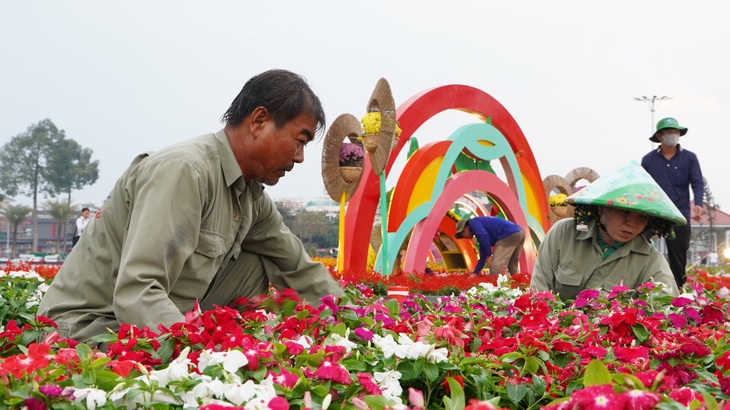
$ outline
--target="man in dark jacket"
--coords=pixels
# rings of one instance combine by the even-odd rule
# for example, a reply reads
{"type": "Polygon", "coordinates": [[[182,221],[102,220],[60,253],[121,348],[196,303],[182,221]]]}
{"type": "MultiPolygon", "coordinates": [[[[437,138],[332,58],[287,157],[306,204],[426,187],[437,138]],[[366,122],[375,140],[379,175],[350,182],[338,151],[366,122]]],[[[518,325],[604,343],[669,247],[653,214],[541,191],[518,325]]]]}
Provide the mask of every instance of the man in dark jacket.
{"type": "Polygon", "coordinates": [[[479,260],[473,273],[479,274],[486,264],[489,269],[490,276],[502,273],[514,274],[518,272],[518,266],[525,239],[525,231],[518,225],[505,219],[483,216],[470,219],[464,218],[457,222],[456,238],[465,238],[470,239],[476,236],[479,242],[479,260]],[[494,246],[494,252],[491,251],[494,246]]]}

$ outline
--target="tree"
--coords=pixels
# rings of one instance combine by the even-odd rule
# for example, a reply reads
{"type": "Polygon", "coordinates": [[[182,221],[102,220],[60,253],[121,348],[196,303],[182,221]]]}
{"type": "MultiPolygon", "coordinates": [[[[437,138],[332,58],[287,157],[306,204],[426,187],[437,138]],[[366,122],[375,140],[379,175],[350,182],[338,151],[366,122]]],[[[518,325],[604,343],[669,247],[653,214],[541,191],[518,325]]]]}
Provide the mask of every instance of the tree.
{"type": "Polygon", "coordinates": [[[717,245],[715,239],[713,235],[715,212],[716,210],[720,209],[720,205],[716,203],[710,187],[706,179],[703,177],[704,188],[703,197],[703,203],[708,212],[709,234],[709,238],[708,249],[715,250],[717,245]]]}
{"type": "Polygon", "coordinates": [[[57,241],[56,253],[60,253],[65,252],[66,247],[65,245],[67,225],[67,221],[74,216],[77,211],[75,205],[71,204],[70,200],[49,200],[43,204],[43,209],[47,211],[53,218],[55,222],[55,225],[57,241]]]}
{"type": "Polygon", "coordinates": [[[33,210],[25,205],[10,205],[6,207],[3,213],[7,219],[9,224],[13,227],[12,234],[12,255],[16,257],[17,237],[17,232],[19,225],[23,223],[28,217],[28,214],[33,210]]]}
{"type": "Polygon", "coordinates": [[[71,192],[92,184],[98,179],[98,161],[91,159],[92,150],[81,146],[73,139],[66,139],[64,131],[57,128],[50,119],[46,119],[36,124],[31,125],[26,132],[18,135],[5,145],[0,153],[0,189],[10,195],[22,194],[33,197],[33,250],[38,248],[38,225],[37,221],[38,197],[40,192],[53,197],[60,194],[66,194],[68,203],[71,203],[71,192]]]}
{"type": "Polygon", "coordinates": [[[64,138],[64,132],[59,130],[48,118],[36,124],[31,125],[26,132],[13,137],[3,148],[0,152],[0,187],[6,191],[9,195],[14,196],[19,193],[33,197],[32,217],[33,223],[33,240],[32,244],[34,251],[38,246],[38,225],[37,216],[39,191],[51,189],[45,178],[44,169],[46,165],[49,148],[57,141],[64,138]]]}
{"type": "Polygon", "coordinates": [[[48,153],[47,164],[44,170],[45,179],[49,182],[50,195],[63,194],[67,194],[67,202],[71,202],[71,191],[81,189],[85,186],[95,183],[99,176],[98,168],[99,160],[92,161],[91,158],[93,151],[88,148],[82,148],[75,140],[62,138],[56,143],[48,153]]]}

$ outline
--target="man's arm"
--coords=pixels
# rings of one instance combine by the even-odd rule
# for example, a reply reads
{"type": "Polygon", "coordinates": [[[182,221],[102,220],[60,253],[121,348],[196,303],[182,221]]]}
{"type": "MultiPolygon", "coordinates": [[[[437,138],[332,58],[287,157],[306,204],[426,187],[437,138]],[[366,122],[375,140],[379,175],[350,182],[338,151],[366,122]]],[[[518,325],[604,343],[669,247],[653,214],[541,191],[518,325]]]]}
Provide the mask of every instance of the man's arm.
{"type": "Polygon", "coordinates": [[[289,229],[283,222],[282,218],[272,200],[265,194],[254,204],[259,209],[253,213],[258,215],[242,245],[246,250],[263,256],[264,267],[270,282],[278,289],[290,288],[296,290],[303,299],[313,305],[318,305],[322,297],[327,295],[344,296],[342,289],[323,264],[311,260],[302,243],[289,229]]]}
{"type": "Polygon", "coordinates": [[[700,165],[696,155],[693,154],[693,160],[690,165],[689,172],[689,178],[694,197],[695,211],[695,215],[701,216],[704,196],[704,182],[700,165]]]}

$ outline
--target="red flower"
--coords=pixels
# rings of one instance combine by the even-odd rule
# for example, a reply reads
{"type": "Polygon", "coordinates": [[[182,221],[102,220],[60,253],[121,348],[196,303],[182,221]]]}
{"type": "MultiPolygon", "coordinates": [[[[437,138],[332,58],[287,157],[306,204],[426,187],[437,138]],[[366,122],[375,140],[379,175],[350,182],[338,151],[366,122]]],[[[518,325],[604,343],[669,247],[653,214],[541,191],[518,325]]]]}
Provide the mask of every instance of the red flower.
{"type": "Polygon", "coordinates": [[[692,401],[697,400],[702,404],[704,404],[704,399],[701,394],[690,389],[685,387],[681,387],[681,388],[674,390],[669,393],[669,397],[676,401],[685,406],[689,406],[692,401]]]}
{"type": "MultiPolygon", "coordinates": [[[[452,376],[447,375],[447,377],[451,377],[452,378],[459,383],[462,389],[464,388],[464,384],[462,375],[458,375],[452,376]]],[[[447,380],[445,378],[441,384],[443,386],[445,386],[446,391],[447,395],[451,393],[450,388],[450,386],[447,380]]]]}

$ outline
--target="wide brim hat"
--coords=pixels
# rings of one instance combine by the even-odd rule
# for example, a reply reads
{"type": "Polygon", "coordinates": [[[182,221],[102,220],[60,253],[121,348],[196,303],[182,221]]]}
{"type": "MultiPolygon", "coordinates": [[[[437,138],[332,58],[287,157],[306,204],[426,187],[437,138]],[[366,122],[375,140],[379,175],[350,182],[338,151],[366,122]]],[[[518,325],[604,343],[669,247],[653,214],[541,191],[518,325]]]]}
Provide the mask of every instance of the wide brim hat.
{"type": "Polygon", "coordinates": [[[657,124],[656,131],[649,139],[653,142],[660,142],[658,138],[659,132],[662,130],[671,128],[680,130],[680,136],[684,136],[687,133],[688,129],[679,125],[676,119],[669,117],[660,120],[657,124]]]}
{"type": "Polygon", "coordinates": [[[457,238],[461,238],[463,232],[467,225],[469,218],[462,218],[457,222],[456,227],[456,232],[455,237],[457,238]]]}
{"type": "Polygon", "coordinates": [[[687,221],[678,209],[654,180],[635,160],[630,163],[600,177],[590,184],[566,198],[564,202],[576,206],[575,217],[576,221],[580,224],[598,217],[595,207],[600,206],[638,212],[651,216],[647,227],[656,233],[665,237],[673,235],[672,226],[686,225],[687,221]]]}

